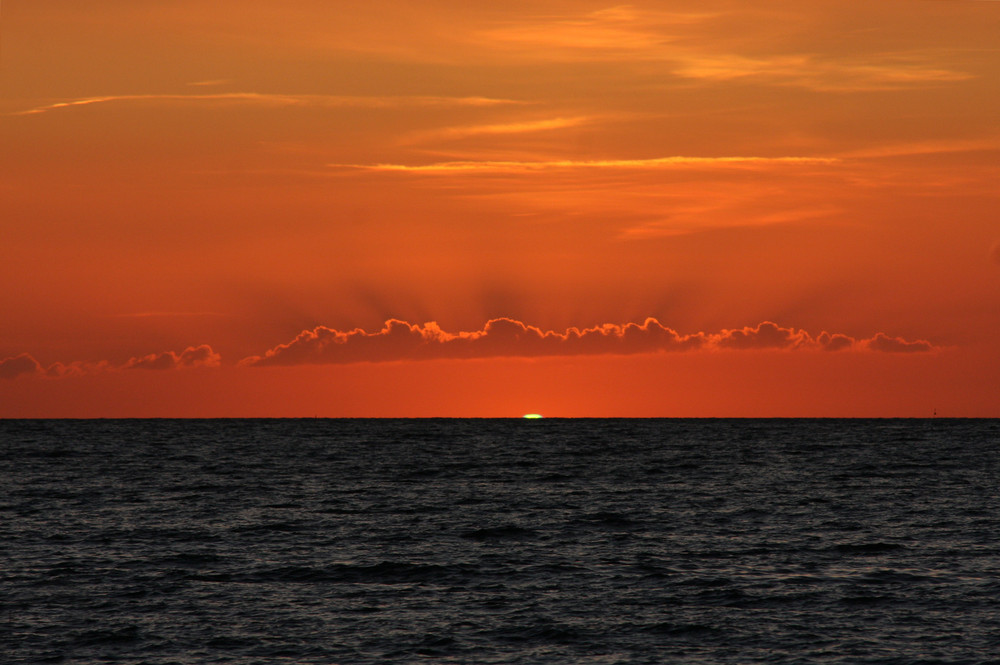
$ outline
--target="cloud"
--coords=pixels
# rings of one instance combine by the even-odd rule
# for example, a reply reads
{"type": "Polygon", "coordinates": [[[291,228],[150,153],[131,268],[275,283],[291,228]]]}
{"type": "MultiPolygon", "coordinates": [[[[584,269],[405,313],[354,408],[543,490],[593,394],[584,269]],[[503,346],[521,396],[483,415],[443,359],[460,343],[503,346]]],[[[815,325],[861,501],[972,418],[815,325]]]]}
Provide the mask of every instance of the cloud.
{"type": "Polygon", "coordinates": [[[518,53],[529,58],[571,62],[580,61],[643,59],[661,59],[676,50],[673,44],[693,26],[718,15],[710,13],[692,13],[644,11],[628,6],[618,6],[581,15],[549,17],[519,22],[510,22],[470,33],[475,43],[500,52],[518,53]]]}
{"type": "Polygon", "coordinates": [[[574,117],[560,117],[489,124],[457,126],[417,133],[414,138],[421,140],[438,139],[456,139],[484,135],[500,135],[517,134],[549,131],[576,127],[594,122],[596,118],[591,116],[576,116],[574,117]]]}
{"type": "Polygon", "coordinates": [[[883,56],[868,60],[820,59],[810,55],[797,54],[755,58],[732,54],[692,55],[680,56],[673,73],[686,78],[723,82],[736,81],[750,81],[774,85],[800,87],[822,92],[836,92],[892,90],[926,84],[957,82],[975,78],[972,74],[940,67],[920,57],[904,54],[883,56]]]}
{"type": "Polygon", "coordinates": [[[271,349],[263,355],[246,358],[241,364],[254,365],[288,365],[306,363],[345,363],[446,358],[521,357],[578,355],[600,353],[618,353],[623,354],[698,348],[704,341],[700,335],[683,336],[662,326],[652,317],[641,325],[632,323],[620,326],[613,324],[584,329],[571,328],[562,333],[548,331],[508,318],[491,319],[480,331],[451,333],[444,331],[434,322],[418,325],[394,319],[386,322],[382,330],[370,333],[360,329],[341,331],[323,326],[304,331],[290,342],[271,349]]]}
{"type": "Polygon", "coordinates": [[[221,363],[221,356],[213,351],[209,345],[202,345],[195,347],[189,347],[179,354],[172,351],[132,358],[121,369],[142,369],[163,370],[193,367],[218,367],[221,363]]]}
{"type": "Polygon", "coordinates": [[[805,331],[792,328],[783,328],[772,322],[763,322],[756,327],[746,327],[739,329],[724,330],[718,334],[708,335],[709,345],[719,349],[746,350],[807,350],[840,351],[848,350],[896,353],[901,352],[929,352],[937,349],[931,343],[923,340],[911,342],[898,337],[891,338],[881,332],[868,339],[856,339],[840,333],[831,333],[824,331],[815,337],[805,331]]]}
{"type": "Polygon", "coordinates": [[[707,233],[727,229],[742,227],[757,227],[788,224],[834,216],[840,211],[832,207],[822,207],[810,208],[806,207],[777,210],[761,209],[760,205],[755,206],[753,200],[738,200],[733,204],[726,204],[716,201],[709,205],[701,205],[675,206],[665,218],[642,222],[625,229],[620,234],[621,239],[638,240],[648,238],[678,236],[699,233],[707,233]],[[725,214],[737,209],[739,214],[725,214]]]}
{"type": "Polygon", "coordinates": [[[816,342],[823,350],[832,351],[837,351],[849,349],[855,344],[853,338],[839,333],[831,334],[824,331],[817,337],[816,342]]]}
{"type": "Polygon", "coordinates": [[[312,364],[339,364],[437,359],[631,354],[703,350],[722,351],[782,350],[912,352],[930,352],[936,348],[924,340],[912,342],[878,333],[872,338],[859,340],[842,334],[823,332],[815,337],[803,330],[782,327],[766,321],[756,326],[711,333],[682,334],[661,324],[655,318],[647,318],[643,323],[607,324],[584,329],[570,328],[562,332],[541,329],[513,319],[500,318],[488,321],[482,330],[452,333],[443,330],[437,323],[413,324],[396,319],[388,320],[380,331],[370,332],[359,329],[343,331],[323,326],[304,331],[290,342],[276,346],[262,355],[245,358],[240,364],[258,366],[312,364]]]}
{"type": "Polygon", "coordinates": [[[993,135],[969,139],[927,140],[879,145],[843,153],[838,156],[849,159],[853,158],[872,159],[903,156],[930,155],[969,152],[991,152],[1000,151],[1000,136],[993,135]]]}
{"type": "Polygon", "coordinates": [[[27,353],[23,353],[16,356],[6,358],[0,362],[0,379],[12,379],[24,374],[39,374],[43,372],[43,369],[36,359],[27,353]]]}
{"type": "Polygon", "coordinates": [[[108,361],[91,362],[79,361],[75,361],[68,363],[64,363],[58,362],[54,363],[44,370],[44,375],[49,378],[59,378],[71,376],[82,376],[88,374],[93,374],[115,369],[108,361]]]}
{"type": "Polygon", "coordinates": [[[824,22],[819,16],[809,21],[809,11],[777,12],[747,4],[728,11],[684,13],[660,11],[624,6],[579,15],[541,16],[470,33],[478,46],[539,61],[586,62],[661,62],[676,77],[713,83],[737,82],[809,89],[818,92],[839,92],[893,90],[969,80],[975,75],[947,66],[940,56],[919,50],[902,50],[857,56],[860,44],[856,48],[830,47],[802,52],[797,45],[785,48],[773,39],[758,44],[744,34],[733,34],[733,23],[778,25],[794,45],[794,36],[815,36],[815,21],[824,22]]]}
{"type": "Polygon", "coordinates": [[[815,344],[813,340],[805,331],[789,328],[783,328],[771,322],[763,322],[755,328],[745,327],[741,329],[726,330],[716,336],[715,341],[717,347],[723,349],[737,349],[741,350],[756,349],[793,349],[815,344]]]}
{"type": "Polygon", "coordinates": [[[214,87],[229,84],[234,81],[231,79],[211,79],[209,80],[204,80],[188,82],[187,85],[197,87],[214,87]]]}
{"type": "MultiPolygon", "coordinates": [[[[571,327],[561,332],[543,329],[509,318],[492,319],[480,330],[451,333],[444,330],[436,323],[413,324],[397,319],[388,319],[381,330],[370,332],[359,329],[342,331],[324,326],[302,331],[298,336],[259,355],[242,359],[240,366],[282,366],[306,364],[341,364],[441,359],[512,358],[600,355],[625,355],[672,352],[829,351],[916,353],[935,351],[939,348],[925,340],[910,341],[878,332],[872,338],[858,339],[843,334],[824,332],[814,336],[803,330],[783,327],[771,322],[713,333],[701,332],[682,334],[649,317],[643,323],[605,324],[587,328],[571,327]]],[[[0,361],[0,379],[13,379],[30,375],[54,378],[136,369],[171,370],[201,367],[216,368],[221,367],[221,357],[208,344],[188,347],[180,352],[167,351],[132,358],[120,366],[107,361],[55,363],[45,367],[27,352],[0,361]]]]}
{"type": "Polygon", "coordinates": [[[525,103],[515,100],[481,97],[409,96],[349,96],[302,94],[284,94],[241,92],[207,94],[166,94],[120,95],[80,98],[45,105],[22,111],[15,112],[8,115],[35,115],[63,109],[101,104],[129,102],[222,103],[279,107],[301,106],[324,107],[369,107],[373,108],[466,106],[484,107],[525,103]]]}
{"type": "Polygon", "coordinates": [[[895,353],[904,353],[925,352],[933,350],[934,347],[928,341],[920,340],[911,342],[898,337],[890,337],[880,332],[872,338],[863,342],[869,349],[876,351],[895,353]]]}
{"type": "Polygon", "coordinates": [[[831,333],[824,331],[814,337],[805,331],[792,328],[783,328],[772,322],[763,322],[756,327],[745,327],[741,329],[724,330],[717,334],[707,335],[709,346],[719,349],[748,350],[774,350],[871,351],[891,353],[931,352],[939,349],[926,340],[908,341],[899,337],[890,337],[880,331],[871,338],[858,339],[839,333],[831,333]]]}
{"type": "Polygon", "coordinates": [[[459,161],[441,162],[422,165],[387,164],[331,164],[327,166],[375,171],[423,173],[430,174],[464,172],[501,173],[575,169],[631,169],[646,170],[683,167],[733,167],[763,165],[827,164],[839,162],[837,158],[821,157],[784,156],[780,157],[740,156],[702,157],[694,156],[672,156],[668,157],[641,159],[572,160],[531,161],[459,161]]]}
{"type": "Polygon", "coordinates": [[[58,378],[132,369],[155,369],[164,370],[203,367],[215,368],[221,366],[221,356],[208,345],[191,346],[179,353],[170,351],[132,358],[122,365],[115,365],[107,361],[92,362],[82,361],[75,361],[68,363],[56,362],[44,368],[34,357],[26,352],[0,361],[0,379],[12,379],[27,375],[43,376],[47,378],[58,378]]]}

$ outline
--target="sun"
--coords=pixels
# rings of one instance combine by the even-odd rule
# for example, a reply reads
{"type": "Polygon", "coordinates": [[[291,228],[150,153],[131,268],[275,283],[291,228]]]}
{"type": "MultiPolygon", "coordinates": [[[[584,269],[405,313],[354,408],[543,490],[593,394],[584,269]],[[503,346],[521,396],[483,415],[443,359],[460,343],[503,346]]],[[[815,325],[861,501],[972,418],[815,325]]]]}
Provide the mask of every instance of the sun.
{"type": "Polygon", "coordinates": [[[540,414],[536,413],[530,413],[523,415],[524,420],[525,419],[540,419],[544,417],[540,414]]]}

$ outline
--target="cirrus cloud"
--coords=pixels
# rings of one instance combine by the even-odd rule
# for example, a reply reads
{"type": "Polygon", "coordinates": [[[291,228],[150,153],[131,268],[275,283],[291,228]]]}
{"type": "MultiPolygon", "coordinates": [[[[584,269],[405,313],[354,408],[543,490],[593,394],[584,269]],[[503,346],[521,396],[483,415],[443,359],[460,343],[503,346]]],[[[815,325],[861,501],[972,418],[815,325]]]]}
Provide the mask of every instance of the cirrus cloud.
{"type": "Polygon", "coordinates": [[[330,163],[327,167],[370,171],[433,174],[462,172],[481,173],[523,173],[556,170],[591,170],[608,169],[649,170],[675,168],[757,167],[764,166],[835,164],[840,159],[832,157],[785,156],[772,157],[756,156],[723,156],[713,157],[676,155],[665,157],[630,159],[560,160],[536,161],[485,160],[471,161],[453,161],[414,165],[385,163],[377,164],[346,164],[330,163]]]}
{"type": "Polygon", "coordinates": [[[172,93],[94,96],[55,102],[8,114],[13,116],[36,115],[64,109],[113,103],[126,103],[234,104],[253,106],[282,107],[320,107],[333,108],[344,107],[367,108],[428,107],[486,107],[525,103],[515,100],[472,96],[456,97],[424,95],[420,96],[360,96],[338,95],[262,93],[252,92],[231,92],[208,94],[176,94],[172,93]]]}

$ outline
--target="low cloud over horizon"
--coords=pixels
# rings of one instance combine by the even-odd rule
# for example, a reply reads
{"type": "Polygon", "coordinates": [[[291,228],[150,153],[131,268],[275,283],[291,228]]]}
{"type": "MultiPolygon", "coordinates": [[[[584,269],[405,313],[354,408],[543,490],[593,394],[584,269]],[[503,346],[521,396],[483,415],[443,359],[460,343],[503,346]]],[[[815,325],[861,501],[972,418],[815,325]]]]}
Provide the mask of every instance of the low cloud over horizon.
{"type": "MultiPolygon", "coordinates": [[[[323,326],[304,331],[290,341],[239,361],[240,366],[285,366],[305,364],[339,364],[446,359],[517,358],[589,355],[612,355],[696,351],[790,351],[924,353],[940,349],[925,339],[912,341],[879,332],[867,339],[823,331],[815,336],[804,330],[763,322],[756,326],[710,333],[681,334],[650,317],[642,323],[606,324],[588,328],[571,327],[562,332],[541,329],[510,318],[490,319],[481,330],[452,333],[443,330],[437,323],[413,324],[397,319],[388,320],[381,330],[373,332],[356,329],[343,331],[323,326]]],[[[53,378],[123,370],[171,370],[201,367],[218,368],[222,366],[221,356],[208,344],[188,347],[180,353],[168,351],[135,357],[118,366],[107,361],[55,363],[45,367],[27,352],[0,360],[0,380],[32,375],[53,378]]]]}
{"type": "Polygon", "coordinates": [[[867,351],[895,353],[929,352],[938,348],[926,340],[909,341],[880,332],[870,338],[858,339],[843,334],[823,332],[815,336],[803,330],[782,327],[766,321],[756,326],[711,333],[682,334],[661,324],[654,318],[647,318],[644,323],[606,324],[590,328],[569,328],[563,332],[547,331],[507,317],[489,320],[481,331],[449,333],[434,322],[418,325],[395,319],[387,321],[381,331],[370,333],[360,329],[342,331],[323,326],[304,331],[291,341],[268,350],[264,355],[247,357],[239,364],[257,366],[309,364],[339,364],[409,360],[590,355],[615,355],[702,350],[768,350],[867,351]]]}
{"type": "Polygon", "coordinates": [[[67,363],[57,362],[45,367],[30,354],[26,353],[0,360],[0,379],[12,379],[26,375],[33,375],[54,378],[69,376],[77,376],[107,371],[140,369],[157,370],[183,369],[197,367],[220,367],[222,357],[208,345],[188,347],[180,353],[169,351],[132,358],[122,365],[114,365],[107,361],[92,362],[78,361],[67,363]]]}
{"type": "Polygon", "coordinates": [[[213,351],[209,345],[202,345],[195,347],[189,347],[179,354],[169,351],[130,359],[121,369],[141,369],[160,370],[177,369],[191,367],[218,367],[221,363],[221,356],[213,351]]]}

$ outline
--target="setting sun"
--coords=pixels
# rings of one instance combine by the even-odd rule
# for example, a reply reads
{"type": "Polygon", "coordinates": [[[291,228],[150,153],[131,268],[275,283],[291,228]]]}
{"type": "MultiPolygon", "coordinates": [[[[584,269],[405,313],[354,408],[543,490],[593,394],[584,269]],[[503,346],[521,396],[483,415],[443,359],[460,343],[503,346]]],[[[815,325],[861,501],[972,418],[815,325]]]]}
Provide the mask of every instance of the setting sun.
{"type": "Polygon", "coordinates": [[[4,552],[5,662],[292,663],[675,663],[986,662],[997,655],[1000,436],[1000,0],[364,0],[31,0],[3,2],[0,23],[0,426],[4,552]]]}

